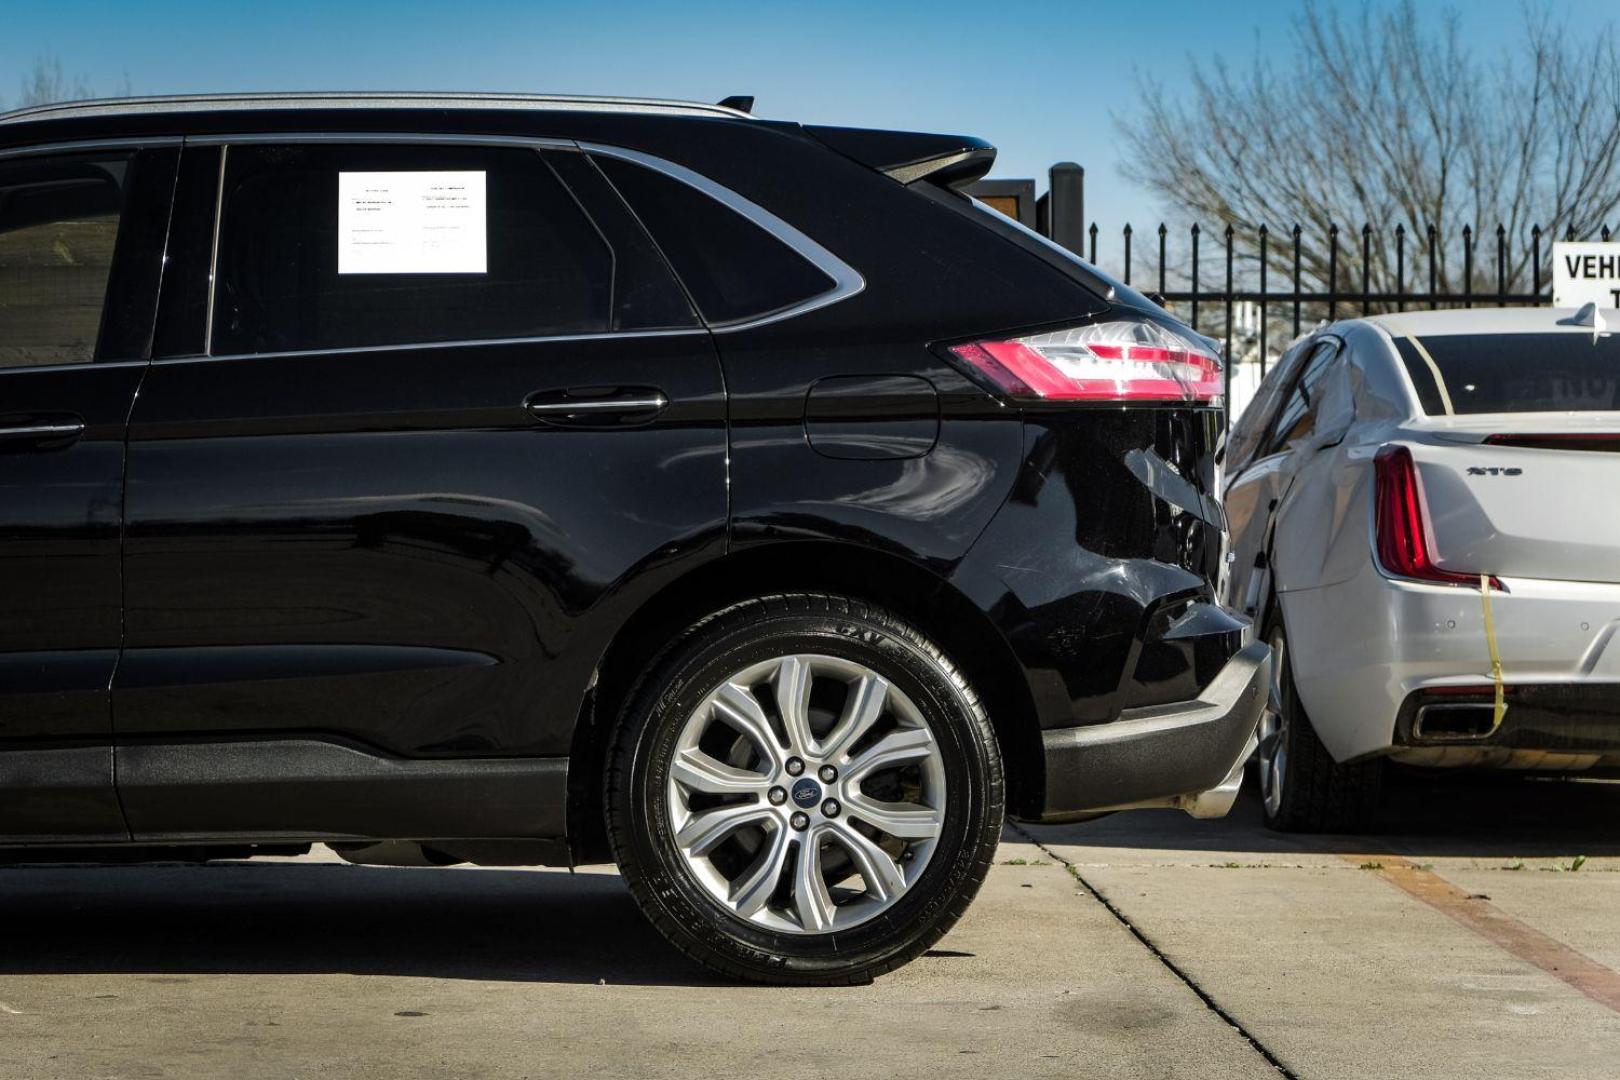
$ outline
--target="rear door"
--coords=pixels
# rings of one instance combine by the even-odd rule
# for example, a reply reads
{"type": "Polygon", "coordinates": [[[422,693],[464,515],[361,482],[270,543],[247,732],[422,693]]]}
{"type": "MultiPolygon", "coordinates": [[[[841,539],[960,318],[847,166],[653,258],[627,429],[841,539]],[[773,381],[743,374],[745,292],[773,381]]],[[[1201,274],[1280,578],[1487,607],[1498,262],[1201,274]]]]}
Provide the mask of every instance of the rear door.
{"type": "Polygon", "coordinates": [[[118,840],[126,836],[113,787],[109,688],[119,653],[121,630],[120,532],[126,419],[145,369],[178,149],[173,147],[75,153],[15,153],[0,159],[0,838],[7,840],[118,840]]]}
{"type": "Polygon", "coordinates": [[[566,755],[607,624],[661,573],[725,540],[725,402],[714,348],[671,274],[597,169],[573,148],[397,139],[356,143],[259,139],[215,149],[212,173],[190,179],[181,201],[191,247],[216,267],[165,298],[163,347],[135,409],[130,429],[127,648],[115,688],[120,793],[137,839],[192,833],[326,836],[544,836],[561,834],[566,755]]]}

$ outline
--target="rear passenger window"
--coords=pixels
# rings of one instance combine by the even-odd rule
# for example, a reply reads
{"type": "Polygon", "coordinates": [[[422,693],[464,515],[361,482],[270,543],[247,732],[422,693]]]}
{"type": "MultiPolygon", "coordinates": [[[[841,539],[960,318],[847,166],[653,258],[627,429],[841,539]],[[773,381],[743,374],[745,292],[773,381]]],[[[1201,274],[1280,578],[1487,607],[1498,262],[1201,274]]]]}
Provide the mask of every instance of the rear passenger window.
{"type": "Polygon", "coordinates": [[[21,163],[0,168],[0,367],[84,363],[95,357],[124,198],[125,160],[67,160],[21,163]]]}
{"type": "MultiPolygon", "coordinates": [[[[616,328],[691,325],[696,322],[667,269],[643,259],[622,261],[654,279],[631,291],[615,272],[615,246],[537,150],[515,147],[371,145],[241,145],[229,147],[223,175],[211,347],[215,355],[547,336],[608,331],[616,328]],[[633,313],[618,301],[634,291],[639,294],[633,313]]],[[[610,226],[628,244],[621,221],[610,226]]]]}
{"type": "Polygon", "coordinates": [[[1316,347],[1305,363],[1299,377],[1280,410],[1272,427],[1266,453],[1277,453],[1286,448],[1289,443],[1308,436],[1314,428],[1318,399],[1317,388],[1339,350],[1338,342],[1325,341],[1316,347]]]}
{"type": "Polygon", "coordinates": [[[712,197],[666,174],[608,156],[595,159],[652,234],[702,313],[711,324],[723,324],[759,317],[793,307],[833,289],[836,282],[780,239],[712,197]]]}

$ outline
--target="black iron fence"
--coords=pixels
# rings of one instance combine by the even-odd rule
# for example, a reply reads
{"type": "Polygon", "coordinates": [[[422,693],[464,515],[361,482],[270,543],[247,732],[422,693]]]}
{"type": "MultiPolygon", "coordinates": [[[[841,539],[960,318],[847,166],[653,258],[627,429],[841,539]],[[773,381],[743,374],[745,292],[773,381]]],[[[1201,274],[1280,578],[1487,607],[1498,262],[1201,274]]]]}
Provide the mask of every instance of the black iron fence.
{"type": "MultiPolygon", "coordinates": [[[[1085,223],[1083,170],[1070,162],[1052,167],[1049,192],[1037,198],[1033,180],[985,181],[966,190],[1154,297],[1199,331],[1224,342],[1229,386],[1235,364],[1258,361],[1261,378],[1272,356],[1309,326],[1353,314],[1379,314],[1413,309],[1550,304],[1553,230],[1534,223],[1525,228],[1498,224],[1490,235],[1466,224],[1450,236],[1432,224],[1410,231],[1404,223],[1385,230],[1369,224],[1348,231],[1334,222],[1308,227],[1295,223],[1280,233],[1263,224],[1223,223],[1213,237],[1197,223],[1187,228],[1185,246],[1163,222],[1153,232],[1148,260],[1142,258],[1135,229],[1128,224],[1100,246],[1101,226],[1085,223]]],[[[1606,224],[1591,235],[1578,235],[1572,226],[1562,229],[1563,240],[1612,239],[1606,224]]]]}
{"type": "MultiPolygon", "coordinates": [[[[1170,230],[1163,222],[1157,228],[1156,286],[1147,287],[1201,333],[1211,329],[1209,311],[1213,306],[1223,312],[1214,329],[1224,332],[1226,355],[1233,355],[1236,304],[1257,305],[1258,358],[1263,367],[1270,352],[1273,309],[1280,307],[1296,338],[1309,323],[1355,313],[1374,314],[1421,308],[1534,305],[1550,304],[1550,244],[1539,223],[1528,230],[1530,250],[1522,268],[1512,266],[1508,228],[1498,224],[1490,256],[1495,268],[1480,265],[1478,236],[1470,225],[1460,229],[1460,278],[1454,277],[1440,231],[1431,224],[1424,229],[1423,243],[1414,251],[1404,224],[1384,232],[1364,224],[1359,231],[1359,252],[1346,253],[1339,225],[1330,223],[1312,262],[1326,262],[1306,275],[1304,228],[1295,223],[1277,244],[1269,227],[1226,224],[1217,237],[1217,283],[1207,284],[1205,232],[1197,223],[1187,229],[1188,253],[1185,262],[1173,263],[1168,251],[1170,230]]],[[[1132,225],[1121,228],[1118,263],[1098,260],[1099,225],[1092,223],[1088,228],[1086,257],[1140,290],[1143,286],[1134,264],[1132,225]]],[[[1579,237],[1573,228],[1566,229],[1563,239],[1611,239],[1611,229],[1605,224],[1594,237],[1579,237]]]]}

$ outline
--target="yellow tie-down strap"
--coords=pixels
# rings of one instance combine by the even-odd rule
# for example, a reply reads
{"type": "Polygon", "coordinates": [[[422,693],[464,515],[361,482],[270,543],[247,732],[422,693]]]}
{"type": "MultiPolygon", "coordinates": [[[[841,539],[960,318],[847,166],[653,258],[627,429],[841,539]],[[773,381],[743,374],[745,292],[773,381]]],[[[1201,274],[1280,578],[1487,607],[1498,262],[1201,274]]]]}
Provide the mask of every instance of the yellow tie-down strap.
{"type": "Polygon", "coordinates": [[[1489,734],[1494,734],[1501,726],[1506,710],[1501,660],[1495,630],[1490,598],[1491,588],[1489,575],[1480,574],[1484,627],[1489,654],[1491,675],[1494,683],[1494,702],[1493,721],[1489,734]]]}

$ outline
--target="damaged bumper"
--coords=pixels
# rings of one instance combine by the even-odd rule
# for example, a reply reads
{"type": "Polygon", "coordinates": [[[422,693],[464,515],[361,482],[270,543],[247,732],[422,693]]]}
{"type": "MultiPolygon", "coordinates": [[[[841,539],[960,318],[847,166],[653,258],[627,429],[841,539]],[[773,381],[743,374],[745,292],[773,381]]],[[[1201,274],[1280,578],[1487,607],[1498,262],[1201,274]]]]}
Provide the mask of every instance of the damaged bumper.
{"type": "Polygon", "coordinates": [[[1128,710],[1111,723],[1049,729],[1042,735],[1045,763],[1045,800],[1040,822],[1079,820],[1105,811],[1145,807],[1178,807],[1197,817],[1221,817],[1228,811],[1240,787],[1243,767],[1254,745],[1255,730],[1270,697],[1270,649],[1262,643],[1250,644],[1233,657],[1195,700],[1128,710]]]}

